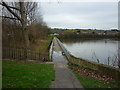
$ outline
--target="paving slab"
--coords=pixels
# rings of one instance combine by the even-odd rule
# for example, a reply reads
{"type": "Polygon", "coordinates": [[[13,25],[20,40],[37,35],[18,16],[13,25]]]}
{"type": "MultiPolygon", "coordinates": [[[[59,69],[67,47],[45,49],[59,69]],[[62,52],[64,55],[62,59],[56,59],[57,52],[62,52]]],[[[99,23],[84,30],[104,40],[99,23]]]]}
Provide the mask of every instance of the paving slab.
{"type": "Polygon", "coordinates": [[[83,87],[79,81],[75,76],[71,70],[69,69],[67,64],[68,62],[64,55],[61,54],[62,50],[59,45],[55,38],[54,39],[54,45],[53,58],[55,73],[55,81],[53,81],[50,87],[51,88],[83,88],[83,87]]]}

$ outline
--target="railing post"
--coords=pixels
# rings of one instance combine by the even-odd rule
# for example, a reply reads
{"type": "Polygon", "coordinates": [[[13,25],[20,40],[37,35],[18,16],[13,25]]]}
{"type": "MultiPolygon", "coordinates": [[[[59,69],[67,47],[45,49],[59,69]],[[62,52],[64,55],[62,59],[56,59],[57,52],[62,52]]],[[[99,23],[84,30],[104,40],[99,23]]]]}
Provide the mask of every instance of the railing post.
{"type": "Polygon", "coordinates": [[[48,54],[41,54],[40,51],[32,51],[29,49],[25,50],[27,49],[10,48],[7,48],[3,47],[2,50],[3,51],[2,56],[4,57],[11,58],[9,59],[14,58],[15,58],[19,60],[23,59],[23,60],[27,58],[27,59],[34,60],[49,60],[50,59],[48,54]],[[26,51],[27,51],[27,52],[26,53],[26,51]]]}

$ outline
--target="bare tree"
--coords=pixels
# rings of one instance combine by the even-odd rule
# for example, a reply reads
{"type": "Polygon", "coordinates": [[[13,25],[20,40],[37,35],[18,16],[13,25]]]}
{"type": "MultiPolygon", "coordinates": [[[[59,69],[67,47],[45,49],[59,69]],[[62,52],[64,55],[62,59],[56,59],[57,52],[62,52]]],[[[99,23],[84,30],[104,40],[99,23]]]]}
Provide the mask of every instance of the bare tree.
{"type": "MultiPolygon", "coordinates": [[[[34,15],[35,17],[35,12],[37,7],[37,3],[35,2],[19,2],[21,1],[17,2],[6,2],[2,1],[0,4],[3,8],[3,12],[2,16],[3,18],[7,18],[13,21],[15,21],[15,23],[20,24],[21,28],[22,26],[22,30],[24,37],[24,41],[26,49],[26,54],[27,52],[27,48],[28,49],[30,48],[30,44],[29,39],[27,26],[28,26],[34,22],[35,20],[34,15]]],[[[28,55],[27,57],[27,53],[26,56],[25,54],[27,60],[28,55]]]]}
{"type": "Polygon", "coordinates": [[[120,41],[118,41],[118,66],[120,69],[120,41]]]}
{"type": "Polygon", "coordinates": [[[2,6],[6,8],[5,12],[4,10],[3,12],[4,12],[2,17],[12,19],[17,20],[17,22],[21,24],[24,37],[25,45],[28,50],[29,47],[29,39],[28,34],[27,25],[32,24],[33,21],[34,23],[35,17],[34,19],[35,12],[36,6],[37,8],[37,3],[35,2],[6,2],[2,1],[2,3],[0,3],[2,6]],[[8,11],[7,13],[6,10],[8,11]],[[9,15],[8,13],[9,11],[9,15]]]}

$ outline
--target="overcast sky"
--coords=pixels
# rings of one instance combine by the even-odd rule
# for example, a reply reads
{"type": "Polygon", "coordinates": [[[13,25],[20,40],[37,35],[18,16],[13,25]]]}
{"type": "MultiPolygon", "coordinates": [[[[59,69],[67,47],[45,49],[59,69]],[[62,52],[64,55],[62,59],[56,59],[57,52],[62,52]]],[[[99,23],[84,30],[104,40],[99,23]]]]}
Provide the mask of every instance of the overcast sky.
{"type": "Polygon", "coordinates": [[[42,15],[43,15],[44,20],[47,24],[49,27],[56,28],[77,28],[96,29],[111,29],[118,28],[118,3],[116,2],[59,2],[61,3],[53,2],[41,2],[42,15]]]}

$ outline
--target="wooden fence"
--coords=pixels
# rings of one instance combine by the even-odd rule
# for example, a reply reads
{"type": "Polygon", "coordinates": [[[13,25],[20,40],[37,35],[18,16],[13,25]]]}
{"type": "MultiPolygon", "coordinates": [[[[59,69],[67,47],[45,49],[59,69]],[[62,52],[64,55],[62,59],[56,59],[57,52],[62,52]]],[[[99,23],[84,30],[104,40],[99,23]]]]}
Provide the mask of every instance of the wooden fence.
{"type": "Polygon", "coordinates": [[[42,54],[38,51],[32,50],[28,49],[30,50],[23,49],[11,48],[2,48],[2,58],[8,58],[21,60],[25,60],[27,58],[29,60],[34,60],[47,61],[49,60],[49,54],[42,54]]]}

